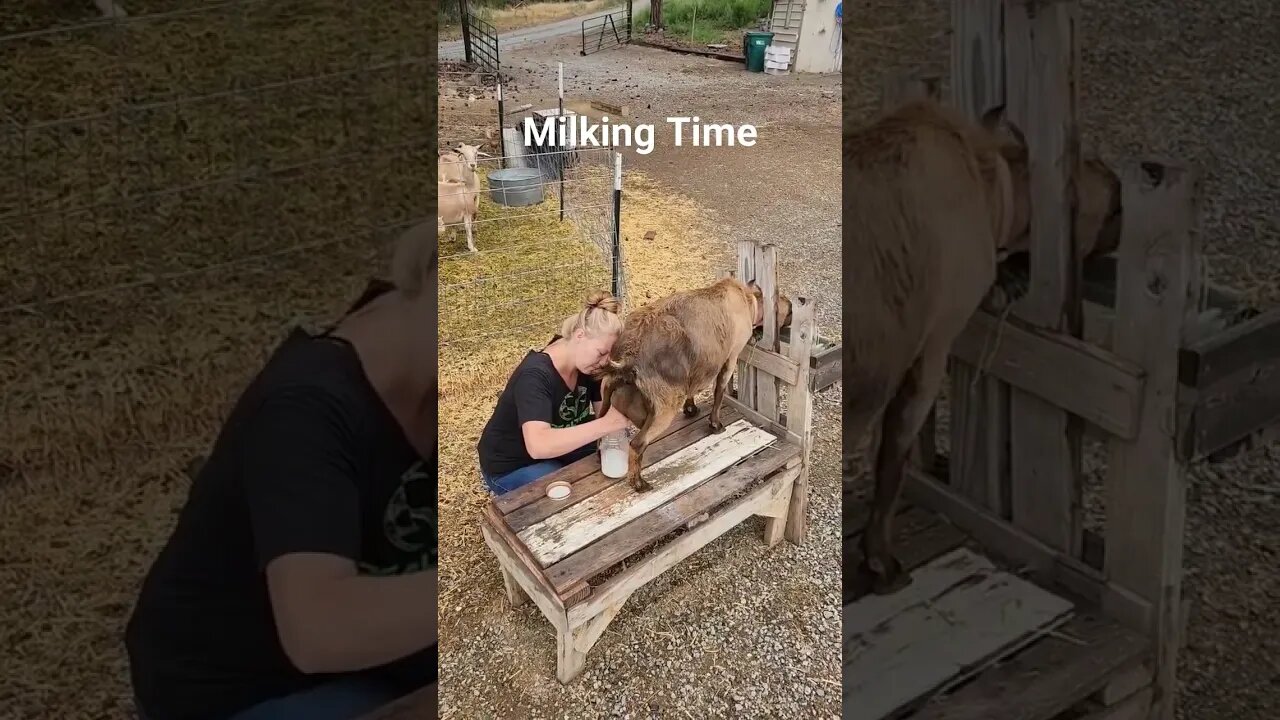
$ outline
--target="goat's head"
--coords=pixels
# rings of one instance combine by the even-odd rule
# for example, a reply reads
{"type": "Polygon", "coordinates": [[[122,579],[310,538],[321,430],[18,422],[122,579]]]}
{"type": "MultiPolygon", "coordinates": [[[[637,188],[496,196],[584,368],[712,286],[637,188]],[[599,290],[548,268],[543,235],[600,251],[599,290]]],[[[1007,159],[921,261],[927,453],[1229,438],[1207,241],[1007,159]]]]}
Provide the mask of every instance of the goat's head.
{"type": "MultiPolygon", "coordinates": [[[[1122,220],[1121,187],[1119,177],[1097,157],[1088,157],[1081,161],[1075,176],[1075,242],[1082,259],[1093,255],[1109,253],[1119,246],[1122,220]]],[[[989,111],[983,116],[982,125],[997,149],[1009,172],[996,191],[1003,195],[1002,206],[1007,215],[1006,230],[997,240],[997,250],[1000,257],[1029,250],[1030,234],[1030,188],[1028,147],[1023,133],[1005,118],[1005,109],[1001,106],[989,111]]]]}
{"type": "Polygon", "coordinates": [[[472,172],[476,170],[478,162],[478,157],[481,145],[470,145],[463,143],[458,146],[457,152],[462,156],[465,167],[467,171],[472,172]]]}
{"type": "MultiPolygon", "coordinates": [[[[775,292],[775,306],[777,325],[779,330],[790,326],[792,315],[792,307],[790,299],[780,292],[775,292]]],[[[752,321],[754,327],[763,327],[765,307],[762,287],[753,280],[748,283],[748,287],[751,291],[754,300],[753,307],[754,315],[752,321]]]]}

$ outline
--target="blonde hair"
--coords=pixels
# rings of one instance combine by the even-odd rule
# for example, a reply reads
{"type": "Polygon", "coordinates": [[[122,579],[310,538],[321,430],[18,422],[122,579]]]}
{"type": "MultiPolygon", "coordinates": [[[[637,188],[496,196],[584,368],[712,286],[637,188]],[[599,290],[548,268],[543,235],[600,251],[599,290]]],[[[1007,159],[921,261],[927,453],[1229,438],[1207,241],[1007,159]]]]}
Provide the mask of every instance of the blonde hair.
{"type": "Polygon", "coordinates": [[[619,301],[608,292],[597,290],[590,294],[583,309],[565,319],[561,324],[559,335],[567,340],[580,328],[588,335],[594,337],[611,334],[616,335],[621,331],[623,324],[617,313],[619,308],[619,301]]]}
{"type": "Polygon", "coordinates": [[[426,221],[408,229],[395,241],[390,266],[390,280],[399,291],[411,299],[416,298],[424,291],[435,289],[435,275],[438,271],[438,247],[435,236],[426,221]]]}

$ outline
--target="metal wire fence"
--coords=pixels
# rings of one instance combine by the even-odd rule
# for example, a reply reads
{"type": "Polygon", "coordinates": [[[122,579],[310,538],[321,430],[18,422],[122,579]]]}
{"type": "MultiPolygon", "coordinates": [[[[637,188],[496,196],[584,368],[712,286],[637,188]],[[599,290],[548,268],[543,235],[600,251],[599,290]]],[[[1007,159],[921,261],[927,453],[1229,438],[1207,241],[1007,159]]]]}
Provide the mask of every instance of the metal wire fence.
{"type": "Polygon", "coordinates": [[[290,326],[325,324],[350,305],[371,274],[381,270],[386,245],[407,226],[430,219],[436,135],[434,73],[435,7],[415,0],[117,0],[130,14],[103,20],[91,1],[5,0],[0,5],[0,532],[8,561],[32,573],[0,573],[5,623],[62,629],[13,637],[6,653],[25,660],[0,677],[1,717],[134,717],[120,633],[129,603],[101,604],[96,598],[131,598],[150,551],[187,491],[184,468],[212,442],[231,402],[290,326]],[[20,602],[44,585],[60,602],[20,602]],[[61,606],[93,609],[93,622],[79,622],[61,606]],[[109,550],[86,553],[107,538],[109,550]]]}
{"type": "Polygon", "coordinates": [[[359,241],[364,254],[380,249],[398,230],[425,219],[432,134],[428,57],[432,33],[407,1],[376,7],[350,1],[282,2],[239,0],[172,9],[178,3],[138,0],[127,16],[78,22],[52,17],[53,25],[0,35],[0,240],[0,305],[31,308],[200,270],[276,257],[287,247],[313,252],[319,243],[359,241]]]}
{"type": "Polygon", "coordinates": [[[620,157],[611,147],[549,151],[540,154],[575,154],[573,164],[547,163],[556,173],[541,172],[531,155],[479,157],[473,185],[440,186],[441,227],[440,336],[442,359],[448,360],[450,353],[469,353],[483,347],[492,352],[544,344],[557,329],[560,321],[580,308],[590,291],[611,291],[624,301],[621,252],[617,236],[621,197],[620,157]],[[455,201],[475,197],[475,215],[469,222],[476,253],[469,250],[465,239],[468,222],[447,214],[455,201]]]}

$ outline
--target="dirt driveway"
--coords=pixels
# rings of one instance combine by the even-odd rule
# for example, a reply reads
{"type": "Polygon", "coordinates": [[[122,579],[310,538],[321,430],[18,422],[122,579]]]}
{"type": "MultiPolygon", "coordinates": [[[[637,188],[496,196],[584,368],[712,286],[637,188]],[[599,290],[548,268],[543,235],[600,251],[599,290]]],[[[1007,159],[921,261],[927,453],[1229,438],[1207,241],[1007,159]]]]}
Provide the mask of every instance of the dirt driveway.
{"type": "MultiPolygon", "coordinates": [[[[810,539],[801,548],[784,543],[769,551],[760,543],[761,519],[751,519],[636,593],[590,655],[586,671],[574,685],[561,688],[554,679],[555,642],[551,626],[531,607],[505,608],[495,566],[475,568],[476,585],[494,590],[487,601],[473,607],[442,607],[442,709],[446,717],[565,718],[839,717],[840,712],[838,387],[816,396],[810,539]]],[[[741,65],[641,47],[627,47],[581,57],[573,37],[504,51],[503,68],[515,78],[507,97],[547,108],[555,104],[556,62],[565,62],[566,97],[628,105],[631,122],[656,123],[656,149],[648,156],[629,151],[623,161],[705,206],[727,268],[737,239],[769,240],[779,246],[781,285],[786,292],[815,298],[822,335],[839,337],[839,159],[840,79],[836,76],[770,76],[745,72],[741,65]],[[665,116],[695,114],[707,122],[756,123],[759,144],[749,148],[674,148],[665,116]]]]}

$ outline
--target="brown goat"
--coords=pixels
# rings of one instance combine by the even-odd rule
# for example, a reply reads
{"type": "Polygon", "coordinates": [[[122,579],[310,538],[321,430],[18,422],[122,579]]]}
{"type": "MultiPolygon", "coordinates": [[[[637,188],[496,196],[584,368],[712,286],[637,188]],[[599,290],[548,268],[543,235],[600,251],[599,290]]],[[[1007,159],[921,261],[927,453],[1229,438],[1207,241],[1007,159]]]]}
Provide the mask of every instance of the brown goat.
{"type": "MultiPolygon", "coordinates": [[[[911,582],[891,552],[891,520],[911,448],[941,387],[950,347],[997,279],[997,256],[1026,249],[1030,223],[1027,151],[1020,133],[1000,122],[998,112],[988,113],[979,126],[933,101],[910,101],[864,129],[846,131],[843,146],[845,205],[843,280],[844,303],[842,349],[844,453],[848,459],[863,434],[875,427],[870,456],[874,465],[875,488],[869,522],[862,539],[864,560],[859,572],[877,593],[890,593],[911,582]]],[[[1114,250],[1119,236],[1119,180],[1101,162],[1087,161],[1077,171],[1076,243],[1083,255],[1114,250]]]]}
{"type": "MultiPolygon", "coordinates": [[[[754,329],[763,325],[763,292],[758,285],[727,277],[707,287],[678,292],[637,309],[628,315],[609,361],[599,374],[604,383],[602,413],[614,404],[638,429],[630,442],[627,480],[635,490],[643,492],[651,487],[640,475],[644,449],[672,423],[678,408],[691,418],[697,411],[693,396],[714,381],[714,390],[710,421],[714,433],[724,431],[719,416],[724,394],[740,354],[752,336],[754,329]]],[[[785,296],[777,296],[778,328],[787,327],[791,318],[791,303],[785,296]]]]}

